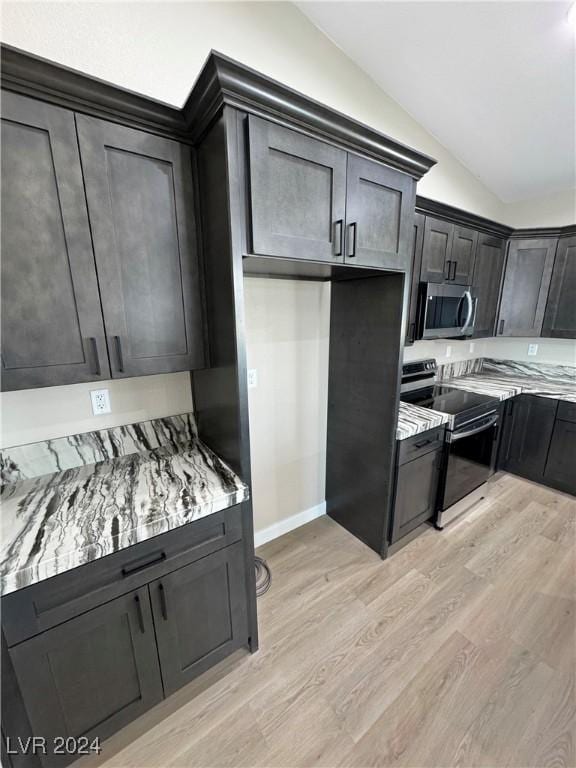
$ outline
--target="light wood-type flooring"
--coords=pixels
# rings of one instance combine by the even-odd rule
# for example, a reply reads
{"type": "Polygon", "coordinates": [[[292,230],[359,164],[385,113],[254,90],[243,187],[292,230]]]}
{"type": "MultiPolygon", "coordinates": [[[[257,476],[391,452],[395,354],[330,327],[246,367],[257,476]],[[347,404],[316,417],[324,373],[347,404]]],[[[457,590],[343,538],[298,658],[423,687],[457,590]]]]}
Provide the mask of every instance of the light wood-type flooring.
{"type": "Polygon", "coordinates": [[[241,653],[171,697],[105,743],[103,756],[78,763],[83,768],[100,764],[109,768],[189,766],[408,766],[415,767],[576,766],[575,678],[576,670],[576,499],[509,475],[499,475],[490,483],[488,496],[474,510],[441,533],[430,529],[385,562],[329,519],[321,518],[261,548],[273,571],[271,590],[259,600],[260,650],[256,655],[241,653]]]}

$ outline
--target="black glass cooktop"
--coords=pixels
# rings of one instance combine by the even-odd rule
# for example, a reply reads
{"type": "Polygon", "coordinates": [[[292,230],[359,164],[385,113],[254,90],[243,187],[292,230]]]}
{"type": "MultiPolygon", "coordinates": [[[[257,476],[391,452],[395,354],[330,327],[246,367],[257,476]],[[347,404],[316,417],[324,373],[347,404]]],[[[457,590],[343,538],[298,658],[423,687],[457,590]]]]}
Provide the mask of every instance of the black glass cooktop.
{"type": "Polygon", "coordinates": [[[474,410],[483,405],[489,406],[498,403],[495,399],[489,396],[441,385],[434,385],[401,394],[401,400],[406,402],[452,415],[458,415],[470,410],[474,410]]]}

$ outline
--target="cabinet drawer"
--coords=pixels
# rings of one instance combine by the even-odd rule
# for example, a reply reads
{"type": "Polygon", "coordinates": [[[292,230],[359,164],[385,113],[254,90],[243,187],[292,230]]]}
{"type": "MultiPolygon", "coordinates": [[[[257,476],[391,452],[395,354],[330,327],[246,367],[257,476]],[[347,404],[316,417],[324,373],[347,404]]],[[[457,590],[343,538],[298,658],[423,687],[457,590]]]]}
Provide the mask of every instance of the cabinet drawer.
{"type": "Polygon", "coordinates": [[[565,401],[559,401],[557,413],[556,418],[561,420],[568,421],[576,423],[576,403],[565,401]]]}
{"type": "Polygon", "coordinates": [[[444,442],[445,427],[441,426],[406,439],[398,441],[398,449],[397,464],[401,465],[416,458],[441,447],[444,442]]]}
{"type": "Polygon", "coordinates": [[[18,643],[97,606],[237,541],[242,538],[241,505],[237,505],[97,560],[8,595],[2,597],[2,625],[8,646],[18,643]]]}

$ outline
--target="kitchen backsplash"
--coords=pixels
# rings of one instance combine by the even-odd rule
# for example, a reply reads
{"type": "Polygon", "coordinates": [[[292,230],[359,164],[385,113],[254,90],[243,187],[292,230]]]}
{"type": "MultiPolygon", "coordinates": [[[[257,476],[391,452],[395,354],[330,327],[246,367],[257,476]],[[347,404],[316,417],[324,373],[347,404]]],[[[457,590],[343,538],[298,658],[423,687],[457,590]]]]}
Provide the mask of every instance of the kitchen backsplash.
{"type": "Polygon", "coordinates": [[[437,379],[443,381],[482,372],[493,375],[507,375],[541,377],[545,377],[569,382],[576,383],[576,370],[574,366],[498,359],[482,357],[459,361],[438,366],[437,379]]]}
{"type": "Polygon", "coordinates": [[[572,339],[492,337],[479,339],[465,340],[454,339],[444,340],[428,340],[418,341],[404,348],[404,358],[405,362],[427,358],[435,358],[439,365],[480,358],[522,361],[529,363],[576,366],[576,345],[572,339]],[[527,354],[536,347],[536,355],[527,354]]]}
{"type": "Polygon", "coordinates": [[[193,413],[187,413],[148,421],[13,447],[0,451],[0,472],[3,485],[11,484],[20,480],[41,476],[85,465],[89,465],[165,446],[181,448],[193,441],[197,436],[197,430],[193,413]]]}
{"type": "Polygon", "coordinates": [[[472,359],[464,360],[438,365],[437,379],[443,380],[468,375],[473,373],[477,373],[482,369],[482,365],[484,358],[474,358],[472,359]]]}

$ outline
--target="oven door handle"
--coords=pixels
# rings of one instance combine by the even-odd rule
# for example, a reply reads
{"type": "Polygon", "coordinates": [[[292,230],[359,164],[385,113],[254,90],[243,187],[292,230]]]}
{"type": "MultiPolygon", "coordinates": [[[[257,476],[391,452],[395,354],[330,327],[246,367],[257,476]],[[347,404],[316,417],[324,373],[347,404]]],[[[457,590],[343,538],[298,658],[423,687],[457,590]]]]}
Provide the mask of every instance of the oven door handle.
{"type": "Polygon", "coordinates": [[[468,310],[466,319],[463,326],[461,330],[462,333],[465,333],[469,326],[472,320],[474,309],[474,303],[470,291],[466,290],[462,298],[466,298],[468,305],[468,310]]]}
{"type": "Polygon", "coordinates": [[[461,432],[454,432],[449,435],[449,442],[451,443],[456,442],[467,437],[472,436],[488,429],[495,425],[499,419],[499,414],[494,414],[490,419],[485,421],[478,427],[461,432]]]}

